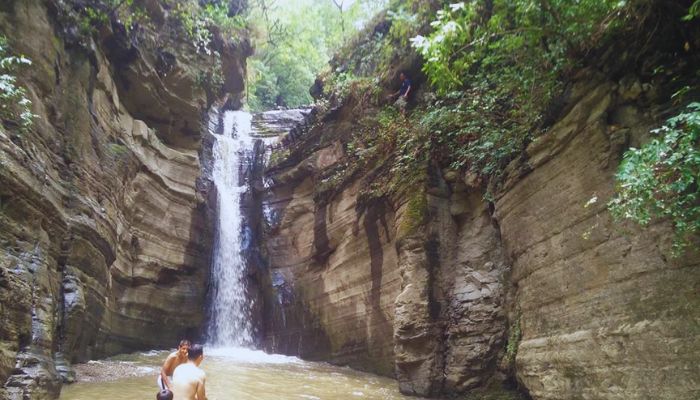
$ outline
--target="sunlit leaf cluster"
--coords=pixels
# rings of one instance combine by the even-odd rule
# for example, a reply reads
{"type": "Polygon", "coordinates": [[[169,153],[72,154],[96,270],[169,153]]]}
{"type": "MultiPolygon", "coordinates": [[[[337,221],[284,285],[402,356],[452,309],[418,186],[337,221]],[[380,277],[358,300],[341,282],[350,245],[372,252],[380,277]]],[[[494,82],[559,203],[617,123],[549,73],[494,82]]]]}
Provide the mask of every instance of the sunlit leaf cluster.
{"type": "Polygon", "coordinates": [[[618,0],[582,0],[574,2],[563,0],[497,0],[486,2],[472,0],[448,4],[444,9],[438,11],[432,24],[433,32],[426,36],[417,36],[412,39],[413,46],[426,58],[424,69],[432,84],[442,93],[467,87],[476,73],[486,71],[493,73],[504,67],[530,65],[537,68],[526,72],[521,78],[522,83],[517,89],[524,91],[531,89],[535,79],[550,79],[577,59],[569,56],[583,54],[623,21],[626,2],[618,0]]]}
{"type": "Polygon", "coordinates": [[[23,56],[12,55],[10,51],[7,39],[3,36],[0,36],[0,117],[4,125],[9,124],[17,126],[20,131],[28,129],[31,125],[35,116],[31,110],[31,106],[32,102],[27,98],[27,92],[22,86],[18,84],[16,74],[19,68],[25,67],[31,65],[31,61],[23,56]]]}
{"type": "Polygon", "coordinates": [[[127,32],[131,32],[141,24],[147,23],[149,19],[147,14],[143,8],[135,3],[134,0],[88,0],[78,8],[80,16],[77,22],[81,33],[85,35],[89,35],[95,33],[100,27],[109,23],[111,18],[114,18],[122,23],[127,32]]]}
{"type": "Polygon", "coordinates": [[[212,54],[211,43],[215,30],[221,33],[225,39],[234,42],[239,40],[246,28],[247,24],[245,18],[240,15],[229,15],[229,9],[225,2],[211,2],[205,5],[200,5],[199,3],[191,1],[179,1],[174,4],[172,13],[179,23],[185,35],[199,51],[208,54],[212,54]]]}

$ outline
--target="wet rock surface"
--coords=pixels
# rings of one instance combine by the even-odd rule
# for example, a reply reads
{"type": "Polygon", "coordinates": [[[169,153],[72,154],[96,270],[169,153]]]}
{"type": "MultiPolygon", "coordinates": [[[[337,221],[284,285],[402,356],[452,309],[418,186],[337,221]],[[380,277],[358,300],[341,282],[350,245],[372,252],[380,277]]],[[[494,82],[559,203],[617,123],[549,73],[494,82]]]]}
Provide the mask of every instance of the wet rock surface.
{"type": "MultiPolygon", "coordinates": [[[[400,280],[396,266],[397,254],[392,244],[394,235],[393,218],[385,215],[378,206],[364,213],[355,208],[361,186],[359,182],[332,201],[320,204],[314,201],[314,174],[337,163],[343,156],[342,149],[336,143],[311,154],[299,163],[267,175],[269,188],[263,188],[262,206],[267,216],[264,227],[264,253],[266,257],[266,271],[262,283],[268,285],[264,290],[262,328],[263,345],[266,350],[297,355],[310,359],[324,359],[387,375],[393,372],[393,349],[391,321],[394,299],[398,293],[400,280]]],[[[306,132],[299,140],[316,140],[306,132]]]]}
{"type": "Polygon", "coordinates": [[[310,107],[303,109],[274,110],[256,113],[253,116],[252,124],[253,130],[255,134],[263,137],[267,136],[274,137],[288,135],[293,135],[297,132],[301,132],[307,126],[306,122],[312,110],[310,107]]]}

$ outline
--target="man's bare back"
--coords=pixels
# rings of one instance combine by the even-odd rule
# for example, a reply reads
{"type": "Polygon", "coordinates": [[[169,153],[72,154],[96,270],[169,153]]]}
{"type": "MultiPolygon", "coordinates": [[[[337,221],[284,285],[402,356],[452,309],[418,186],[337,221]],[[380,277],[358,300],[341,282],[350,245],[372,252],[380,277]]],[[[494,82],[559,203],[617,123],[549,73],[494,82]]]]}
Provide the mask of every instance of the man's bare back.
{"type": "Polygon", "coordinates": [[[172,384],[172,390],[174,394],[174,400],[206,400],[205,385],[205,372],[199,366],[204,358],[202,345],[195,344],[191,346],[188,352],[188,359],[187,363],[181,365],[176,368],[173,375],[172,384]]]}
{"type": "Polygon", "coordinates": [[[173,374],[172,385],[174,396],[174,400],[206,400],[205,389],[205,381],[206,377],[204,371],[198,367],[192,362],[188,362],[188,363],[178,366],[173,374]]]}

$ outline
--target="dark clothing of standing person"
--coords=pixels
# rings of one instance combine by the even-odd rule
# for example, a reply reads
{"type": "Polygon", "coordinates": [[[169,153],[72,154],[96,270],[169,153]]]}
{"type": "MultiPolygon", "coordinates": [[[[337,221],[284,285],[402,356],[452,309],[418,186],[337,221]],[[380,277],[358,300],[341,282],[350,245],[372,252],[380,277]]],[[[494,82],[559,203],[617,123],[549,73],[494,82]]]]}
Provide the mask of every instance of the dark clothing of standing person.
{"type": "Polygon", "coordinates": [[[410,79],[406,75],[403,71],[400,74],[401,86],[399,90],[391,96],[393,97],[398,96],[398,98],[394,104],[404,115],[406,108],[409,94],[412,88],[410,79]]]}
{"type": "Polygon", "coordinates": [[[408,94],[411,88],[411,82],[408,78],[404,77],[401,87],[399,91],[399,95],[404,97],[408,96],[408,94]]]}

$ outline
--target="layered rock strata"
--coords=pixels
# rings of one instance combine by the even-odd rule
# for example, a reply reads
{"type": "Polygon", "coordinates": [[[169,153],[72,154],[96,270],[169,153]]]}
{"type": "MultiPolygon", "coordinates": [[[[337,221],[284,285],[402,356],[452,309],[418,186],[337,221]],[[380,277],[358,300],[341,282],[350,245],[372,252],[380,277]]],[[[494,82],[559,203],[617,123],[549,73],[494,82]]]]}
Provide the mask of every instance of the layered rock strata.
{"type": "Polygon", "coordinates": [[[596,73],[587,73],[573,87],[568,111],[552,128],[548,134],[528,147],[529,166],[533,169],[526,177],[514,179],[496,202],[496,216],[501,227],[502,241],[512,262],[510,284],[514,286],[515,318],[519,318],[522,337],[517,349],[516,374],[534,399],[580,398],[625,399],[663,398],[694,399],[700,394],[698,357],[700,333],[697,329],[699,314],[700,254],[693,248],[680,258],[671,257],[671,228],[663,223],[643,230],[635,226],[613,222],[606,208],[614,189],[614,177],[623,149],[638,145],[658,122],[664,105],[640,106],[660,100],[658,88],[631,75],[615,83],[596,73]]]}
{"type": "MultiPolygon", "coordinates": [[[[197,82],[198,71],[211,64],[210,57],[188,44],[177,41],[166,10],[156,1],[146,2],[153,23],[130,35],[115,19],[92,35],[82,35],[70,24],[73,2],[25,0],[5,2],[0,9],[0,28],[16,52],[24,54],[34,62],[22,77],[37,116],[32,131],[23,134],[0,128],[0,317],[0,380],[4,385],[0,397],[14,399],[54,399],[63,379],[70,380],[70,363],[132,350],[173,346],[179,338],[195,336],[201,328],[211,245],[205,181],[201,181],[199,148],[203,118],[211,100],[197,82]]],[[[229,60],[239,60],[226,71],[229,80],[243,82],[245,48],[229,48],[229,60]]]]}
{"type": "MultiPolygon", "coordinates": [[[[329,199],[320,199],[315,189],[321,174],[344,160],[344,151],[340,141],[319,144],[318,130],[312,130],[304,144],[319,147],[301,161],[273,168],[268,174],[271,184],[263,205],[270,210],[266,237],[270,288],[266,297],[263,336],[266,350],[326,360],[397,377],[404,393],[429,396],[450,392],[459,392],[484,385],[495,371],[504,348],[506,325],[504,276],[508,269],[501,246],[498,229],[492,223],[491,213],[478,188],[469,187],[452,174],[447,182],[437,170],[431,184],[396,198],[384,198],[365,203],[360,197],[368,184],[367,176],[360,176],[329,199]]],[[[322,132],[337,132],[345,129],[342,121],[326,121],[322,132]]]]}
{"type": "Polygon", "coordinates": [[[375,180],[375,170],[356,173],[331,196],[321,194],[330,171],[348,164],[345,144],[359,117],[349,105],[330,111],[285,158],[267,170],[271,183],[263,204],[272,211],[265,238],[269,284],[265,299],[264,344],[268,350],[335,362],[397,377],[403,393],[431,396],[479,390],[498,382],[517,382],[533,399],[594,399],[697,398],[700,388],[698,312],[699,253],[692,248],[681,258],[671,257],[671,228],[662,222],[645,229],[612,221],[606,208],[615,188],[614,176],[624,150],[648,140],[648,131],[659,125],[668,111],[668,90],[663,84],[627,73],[616,79],[590,68],[573,79],[559,116],[548,132],[529,145],[523,159],[512,162],[504,185],[494,190],[494,201],[485,201],[483,190],[470,175],[430,167],[424,185],[368,202],[361,194],[375,180]]]}

